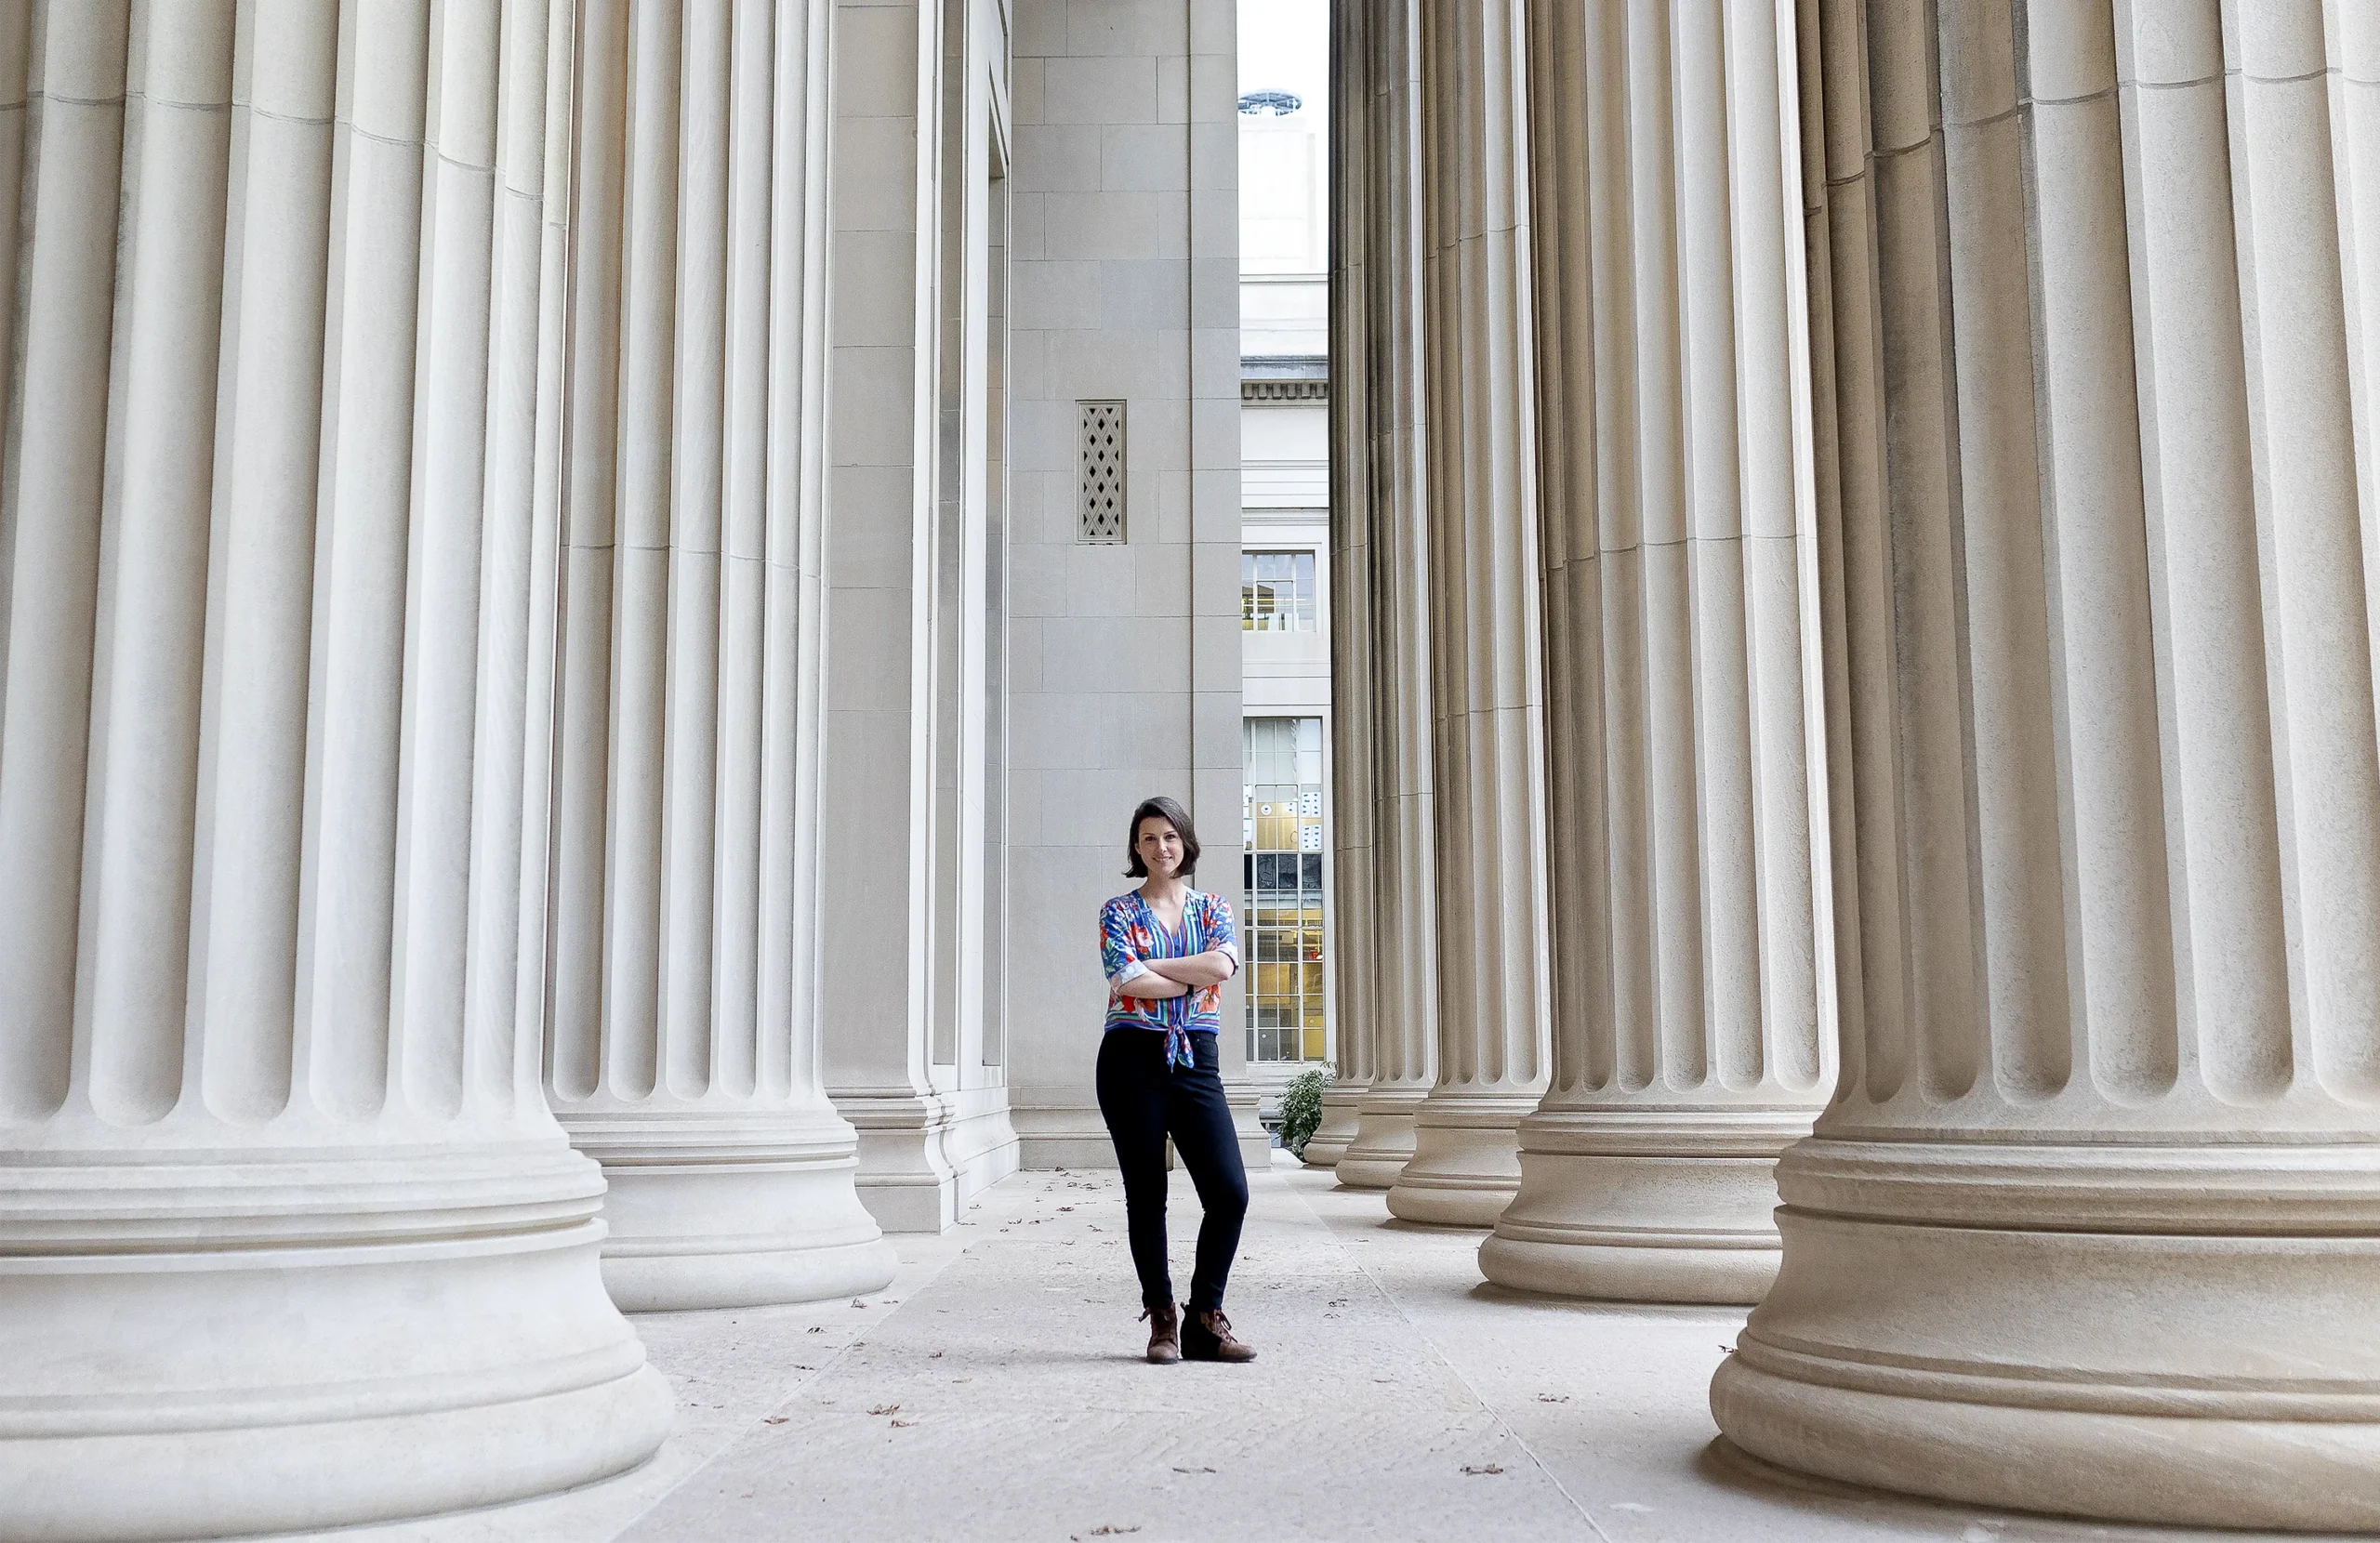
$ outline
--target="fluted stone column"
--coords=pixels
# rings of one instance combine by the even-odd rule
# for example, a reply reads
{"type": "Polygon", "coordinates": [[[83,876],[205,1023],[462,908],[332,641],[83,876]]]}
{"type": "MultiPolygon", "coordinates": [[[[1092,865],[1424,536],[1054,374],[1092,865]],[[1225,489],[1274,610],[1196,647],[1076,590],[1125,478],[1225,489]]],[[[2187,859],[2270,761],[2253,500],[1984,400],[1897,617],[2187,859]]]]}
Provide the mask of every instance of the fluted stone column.
{"type": "Polygon", "coordinates": [[[1726,1437],[1765,1459],[1836,1477],[1977,1502],[2164,1522],[2332,1530],[2380,1525],[2380,847],[2369,495],[2376,467],[2360,387],[2373,356],[2380,196],[2368,168],[2380,15],[2315,3],[2031,6],[2020,29],[2005,10],[1886,9],[1837,0],[1820,14],[1825,178],[1809,179],[1821,386],[1834,405],[1826,634],[1844,708],[1835,720],[1858,925],[1839,939],[1846,1069],[1838,1099],[1779,1166],[1784,1266],[1712,1390],[1726,1437]]]}
{"type": "Polygon", "coordinates": [[[1336,1074],[1323,1097],[1322,1121],[1301,1154],[1308,1167],[1334,1167],[1357,1132],[1362,1097],[1372,1082],[1377,1017],[1375,925],[1377,913],[1372,843],[1376,769],[1372,626],[1375,617],[1366,380],[1362,364],[1368,273],[1364,228],[1368,121],[1370,110],[1366,49],[1372,22],[1368,7],[1344,6],[1332,11],[1330,177],[1331,230],[1329,453],[1330,458],[1333,883],[1330,922],[1336,1074]]]}
{"type": "Polygon", "coordinates": [[[1517,1288],[1595,1297],[1755,1304],[1777,1271],[1775,1157],[1808,1128],[1836,1070],[1831,1034],[1821,1037],[1809,776],[1816,640],[1803,597],[1816,577],[1802,273],[1793,46],[1771,7],[1691,3],[1532,11],[1532,167],[1546,642],[1554,1074],[1545,1102],[1521,1128],[1522,1188],[1479,1256],[1487,1278],[1517,1288]]]}
{"type": "Polygon", "coordinates": [[[1015,1162],[998,1009],[985,996],[1007,857],[991,864],[986,698],[1007,679],[987,670],[989,633],[1006,621],[989,613],[988,572],[1008,531],[989,495],[990,208],[994,75],[1004,67],[998,13],[958,3],[892,6],[838,0],[835,41],[832,354],[826,570],[830,613],[825,758],[826,930],[822,1003],[829,1087],[839,1110],[860,1129],[861,1194],[892,1232],[935,1232],[952,1225],[965,1195],[1015,1162]]]}
{"type": "Polygon", "coordinates": [[[580,25],[558,805],[553,833],[557,881],[548,1089],[565,1128],[611,1180],[603,1274],[615,1300],[635,1311],[816,1299],[882,1286],[897,1263],[853,1190],[855,1135],[823,1092],[817,1033],[823,359],[823,156],[813,115],[826,63],[824,4],[744,7],[589,0],[580,25]]]}
{"type": "Polygon", "coordinates": [[[26,103],[0,133],[12,373],[0,476],[0,1538],[124,1540],[320,1528],[502,1500],[594,1480],[644,1459],[667,1432],[670,1397],[600,1283],[602,1180],[545,1109],[536,1066],[544,926],[544,673],[552,617],[551,359],[560,297],[542,282],[561,236],[546,220],[549,158],[566,112],[566,7],[60,0],[0,7],[0,99],[26,103]]]}
{"type": "MultiPolygon", "coordinates": [[[[1369,572],[1368,706],[1371,711],[1372,1076],[1357,1106],[1356,1128],[1334,1171],[1343,1186],[1387,1190],[1414,1154],[1416,1118],[1437,1077],[1435,875],[1429,706],[1427,531],[1421,440],[1425,409],[1421,373],[1421,242],[1419,223],[1417,0],[1341,8],[1339,13],[1363,12],[1361,73],[1346,106],[1361,101],[1363,250],[1366,259],[1358,345],[1333,370],[1342,382],[1359,374],[1364,442],[1332,452],[1368,456],[1359,476],[1369,572]]],[[[1334,660],[1354,629],[1342,620],[1334,638],[1334,660]]]]}
{"type": "Polygon", "coordinates": [[[1429,593],[1430,704],[1435,796],[1439,1076],[1416,1118],[1416,1151],[1387,1196],[1391,1212],[1410,1221],[1489,1226],[1518,1188],[1517,1128],[1545,1090],[1549,1061],[1539,589],[1522,9],[1514,0],[1424,0],[1420,7],[1421,162],[1429,593]]]}

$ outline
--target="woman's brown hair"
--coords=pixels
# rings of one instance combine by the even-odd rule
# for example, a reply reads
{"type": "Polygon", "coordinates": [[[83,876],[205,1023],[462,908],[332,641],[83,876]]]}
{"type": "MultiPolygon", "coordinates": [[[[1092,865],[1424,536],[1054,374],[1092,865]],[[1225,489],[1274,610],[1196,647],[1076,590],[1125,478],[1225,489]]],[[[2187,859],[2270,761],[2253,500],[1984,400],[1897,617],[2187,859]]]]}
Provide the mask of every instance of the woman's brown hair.
{"type": "Polygon", "coordinates": [[[1149,818],[1160,818],[1170,824],[1182,839],[1183,854],[1179,876],[1187,878],[1194,876],[1201,850],[1194,824],[1180,803],[1169,797],[1159,796],[1144,800],[1136,807],[1128,828],[1126,877],[1143,878],[1149,877],[1147,868],[1137,851],[1137,839],[1142,824],[1149,818]]]}

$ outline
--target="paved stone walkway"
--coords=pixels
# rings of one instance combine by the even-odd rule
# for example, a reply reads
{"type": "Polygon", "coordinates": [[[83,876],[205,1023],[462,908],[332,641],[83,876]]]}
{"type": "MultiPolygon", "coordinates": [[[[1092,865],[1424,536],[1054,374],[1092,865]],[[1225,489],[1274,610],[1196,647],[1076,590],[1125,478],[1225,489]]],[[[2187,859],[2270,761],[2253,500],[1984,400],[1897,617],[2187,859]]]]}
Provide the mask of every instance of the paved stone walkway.
{"type": "MultiPolygon", "coordinates": [[[[1114,1175],[1023,1173],[982,1195],[948,1237],[903,1240],[904,1273],[879,1298],[797,1308],[644,1316],[639,1328],[683,1399],[683,1426],[659,1457],[633,1474],[562,1497],[432,1522],[323,1535],[353,1543],[837,1543],[1272,1540],[1365,1543],[1586,1539],[1613,1543],[1939,1539],[1973,1543],[2249,1536],[2071,1523],[1836,1493],[1753,1472],[1715,1449],[1703,1392],[1742,1315],[1716,1310],[1605,1308],[1514,1297],[1481,1284],[1472,1259],[1480,1234],[1395,1224],[1376,1194],[1333,1189],[1328,1174],[1279,1167],[1259,1175],[1231,1302],[1235,1324],[1263,1352],[1251,1366],[1147,1366],[1114,1175]]],[[[1183,1182],[1171,1218],[1182,1289],[1198,1211],[1183,1182]]]]}

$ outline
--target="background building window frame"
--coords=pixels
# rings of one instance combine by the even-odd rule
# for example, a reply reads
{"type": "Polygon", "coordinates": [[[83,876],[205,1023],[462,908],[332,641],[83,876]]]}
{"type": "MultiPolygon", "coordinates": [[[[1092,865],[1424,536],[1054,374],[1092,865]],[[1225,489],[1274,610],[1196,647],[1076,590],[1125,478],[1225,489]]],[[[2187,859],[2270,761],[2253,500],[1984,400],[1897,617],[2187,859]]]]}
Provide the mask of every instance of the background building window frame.
{"type": "Polygon", "coordinates": [[[1245,996],[1249,1060],[1253,1062],[1322,1062],[1329,1057],[1327,932],[1328,842],[1325,811],[1324,719],[1316,715],[1250,716],[1243,719],[1244,808],[1243,944],[1249,973],[1245,996]]]}
{"type": "Polygon", "coordinates": [[[1320,629],[1320,570],[1316,549],[1306,548],[1249,548],[1242,551],[1243,630],[1260,632],[1317,633],[1320,629]]]}

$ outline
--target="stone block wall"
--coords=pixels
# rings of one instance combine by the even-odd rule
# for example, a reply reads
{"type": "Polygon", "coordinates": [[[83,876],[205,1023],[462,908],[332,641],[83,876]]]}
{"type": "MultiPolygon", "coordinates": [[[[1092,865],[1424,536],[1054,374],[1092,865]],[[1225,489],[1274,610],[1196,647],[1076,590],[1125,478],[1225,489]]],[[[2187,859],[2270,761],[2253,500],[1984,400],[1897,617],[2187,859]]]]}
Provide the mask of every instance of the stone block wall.
{"type": "MultiPolygon", "coordinates": [[[[1236,18],[1228,0],[1021,0],[1015,32],[1011,597],[1009,681],[1012,735],[1008,790],[1010,1088],[1025,1167],[1112,1162],[1091,1090],[1091,1064],[1105,997],[1093,950],[1097,906],[1123,888],[1125,824],[1137,800],[1162,792],[1183,799],[1200,826],[1202,886],[1236,897],[1240,881],[1239,505],[1236,18]],[[1108,545],[1078,540],[1079,404],[1087,400],[1126,402],[1126,538],[1108,545]]],[[[1245,1061],[1240,1035],[1225,1034],[1226,1078],[1245,1061]]],[[[1226,1022],[1240,1022],[1237,988],[1226,994],[1226,1022]]]]}

